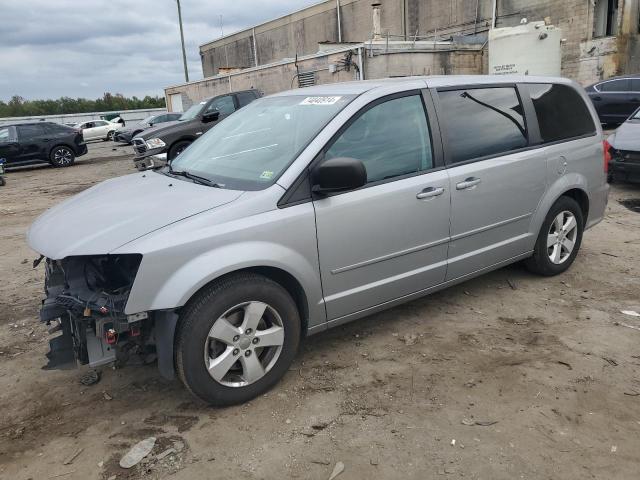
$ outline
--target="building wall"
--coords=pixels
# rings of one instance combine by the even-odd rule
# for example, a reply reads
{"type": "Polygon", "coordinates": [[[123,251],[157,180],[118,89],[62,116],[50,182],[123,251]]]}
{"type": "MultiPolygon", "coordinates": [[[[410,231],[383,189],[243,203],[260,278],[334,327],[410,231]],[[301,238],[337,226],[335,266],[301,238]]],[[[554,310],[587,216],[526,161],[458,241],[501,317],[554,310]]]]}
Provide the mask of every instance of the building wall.
{"type": "MultiPolygon", "coordinates": [[[[563,47],[562,74],[587,84],[615,74],[637,72],[640,67],[640,41],[638,37],[638,0],[619,0],[618,26],[620,33],[617,37],[593,39],[594,13],[594,0],[497,0],[497,27],[517,25],[523,17],[533,21],[549,18],[552,24],[560,28],[566,41],[563,47]]],[[[393,39],[435,36],[445,38],[453,33],[469,34],[488,30],[491,21],[493,0],[380,0],[382,4],[382,31],[393,39]]],[[[318,42],[338,42],[336,0],[328,0],[322,3],[255,27],[255,40],[258,52],[258,64],[270,63],[286,58],[312,54],[318,51],[318,42]]],[[[217,74],[219,66],[246,67],[256,66],[253,51],[253,30],[249,29],[200,46],[204,76],[208,77],[217,74]]],[[[372,27],[371,0],[341,0],[342,42],[362,42],[371,38],[372,27]]]]}
{"type": "MultiPolygon", "coordinates": [[[[296,65],[294,61],[287,61],[268,66],[247,69],[241,72],[225,76],[218,76],[165,89],[166,96],[178,93],[182,94],[184,110],[192,104],[207,98],[229,92],[253,88],[262,90],[266,95],[297,87],[296,76],[297,71],[304,72],[314,71],[317,84],[335,83],[359,79],[357,67],[351,66],[349,71],[340,71],[333,73],[329,70],[329,65],[344,60],[347,52],[340,52],[300,59],[296,65]]],[[[414,75],[465,74],[480,74],[486,66],[485,51],[479,46],[459,46],[458,48],[435,51],[424,50],[400,51],[386,53],[380,52],[371,57],[362,54],[364,78],[369,79],[414,75]]],[[[352,60],[356,66],[358,62],[357,48],[352,51],[353,55],[352,60]]]]}

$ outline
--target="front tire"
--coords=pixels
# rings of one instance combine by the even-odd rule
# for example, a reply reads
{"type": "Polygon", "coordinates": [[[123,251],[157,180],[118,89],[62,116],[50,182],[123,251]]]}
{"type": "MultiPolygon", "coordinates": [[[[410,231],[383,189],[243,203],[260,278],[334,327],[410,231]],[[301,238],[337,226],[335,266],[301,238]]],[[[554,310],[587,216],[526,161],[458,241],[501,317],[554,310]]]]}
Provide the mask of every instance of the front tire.
{"type": "Polygon", "coordinates": [[[192,142],[188,141],[184,140],[186,141],[180,141],[171,146],[168,153],[167,159],[168,161],[172,161],[174,159],[188,147],[192,142]]]}
{"type": "Polygon", "coordinates": [[[526,267],[532,272],[546,276],[553,276],[564,272],[571,266],[580,248],[584,227],[584,220],[582,210],[578,203],[572,198],[563,195],[554,204],[549,211],[539,233],[534,250],[534,255],[525,261],[526,267]]]}
{"type": "Polygon", "coordinates": [[[295,303],[287,291],[279,284],[263,276],[247,273],[232,275],[215,282],[206,288],[187,304],[182,313],[176,336],[176,368],[179,377],[189,391],[202,400],[214,406],[226,406],[245,402],[267,391],[284,375],[293,361],[299,347],[301,323],[299,313],[295,303]]]}
{"type": "Polygon", "coordinates": [[[50,161],[53,166],[57,168],[66,167],[70,166],[74,163],[75,159],[75,154],[72,149],[64,145],[60,145],[53,148],[50,154],[50,161]]]}
{"type": "Polygon", "coordinates": [[[114,137],[115,131],[109,131],[105,140],[106,141],[113,141],[114,137]]]}

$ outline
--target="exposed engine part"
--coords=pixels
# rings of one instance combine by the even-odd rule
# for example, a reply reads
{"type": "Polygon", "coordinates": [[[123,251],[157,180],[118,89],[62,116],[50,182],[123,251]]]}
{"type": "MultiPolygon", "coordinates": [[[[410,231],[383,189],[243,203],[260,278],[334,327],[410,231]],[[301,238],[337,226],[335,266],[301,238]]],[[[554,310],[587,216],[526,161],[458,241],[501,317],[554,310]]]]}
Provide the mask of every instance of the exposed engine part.
{"type": "Polygon", "coordinates": [[[48,324],[55,323],[50,329],[50,333],[63,332],[50,341],[49,363],[45,368],[64,368],[77,362],[95,367],[109,363],[121,358],[129,358],[132,347],[146,356],[154,346],[152,333],[153,319],[145,312],[127,316],[124,311],[142,256],[134,254],[122,255],[83,256],[69,257],[59,261],[46,259],[45,297],[40,314],[41,321],[48,324]],[[118,355],[126,347],[126,355],[118,355]]]}

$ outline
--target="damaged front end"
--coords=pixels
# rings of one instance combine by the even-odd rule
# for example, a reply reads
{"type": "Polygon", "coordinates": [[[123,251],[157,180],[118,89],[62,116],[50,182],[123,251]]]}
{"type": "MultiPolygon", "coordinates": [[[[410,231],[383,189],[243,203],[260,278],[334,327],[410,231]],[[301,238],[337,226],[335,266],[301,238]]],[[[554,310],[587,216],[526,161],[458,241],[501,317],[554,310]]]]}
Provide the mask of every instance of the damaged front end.
{"type": "Polygon", "coordinates": [[[152,320],[146,312],[130,315],[124,313],[132,286],[142,259],[141,254],[124,254],[122,255],[72,256],[59,260],[46,259],[45,297],[40,313],[40,320],[50,326],[49,333],[62,332],[50,341],[50,351],[47,355],[49,362],[44,369],[67,368],[80,364],[88,364],[93,367],[113,362],[125,363],[134,357],[143,361],[155,360],[155,344],[152,320]]]}

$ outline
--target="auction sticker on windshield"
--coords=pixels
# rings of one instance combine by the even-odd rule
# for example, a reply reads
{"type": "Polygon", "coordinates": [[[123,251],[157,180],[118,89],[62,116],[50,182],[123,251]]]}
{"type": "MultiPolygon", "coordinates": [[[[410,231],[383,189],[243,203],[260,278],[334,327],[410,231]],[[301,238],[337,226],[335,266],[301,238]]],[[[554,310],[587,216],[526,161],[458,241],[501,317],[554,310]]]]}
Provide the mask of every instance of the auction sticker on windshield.
{"type": "Polygon", "coordinates": [[[332,105],[336,103],[342,97],[338,96],[318,96],[314,97],[306,97],[299,105],[332,105]]]}

